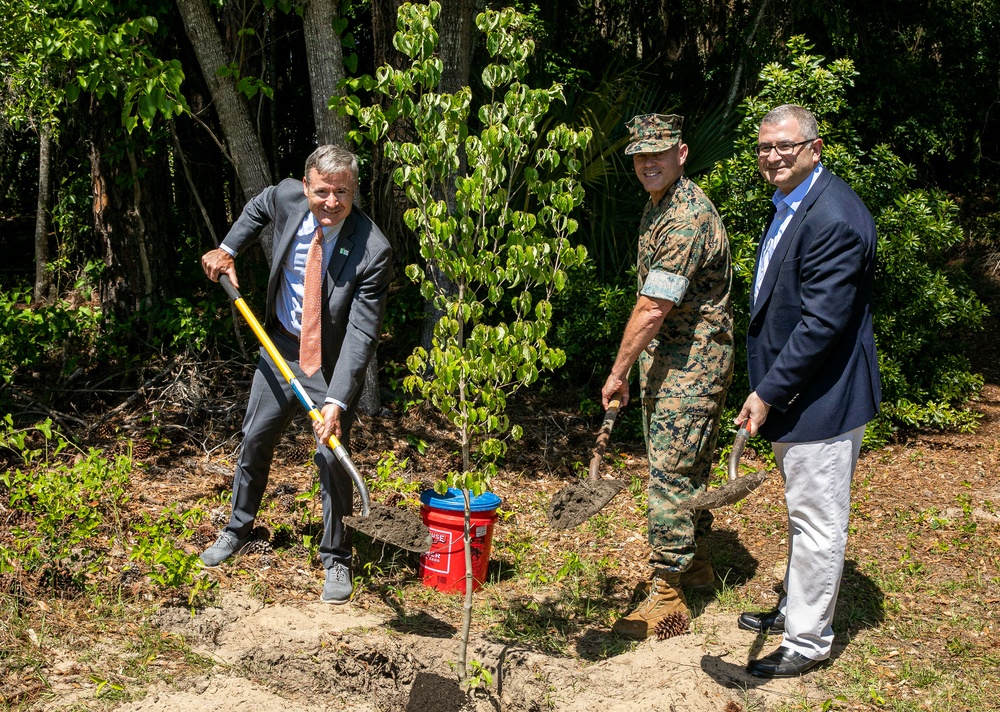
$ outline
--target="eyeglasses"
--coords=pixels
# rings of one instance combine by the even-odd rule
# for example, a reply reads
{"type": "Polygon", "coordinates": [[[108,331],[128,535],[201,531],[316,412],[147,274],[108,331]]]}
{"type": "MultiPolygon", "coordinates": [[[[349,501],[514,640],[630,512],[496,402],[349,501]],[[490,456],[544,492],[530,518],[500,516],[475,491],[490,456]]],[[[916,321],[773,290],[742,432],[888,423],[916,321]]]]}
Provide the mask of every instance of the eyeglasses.
{"type": "Polygon", "coordinates": [[[758,144],[754,149],[758,156],[763,157],[769,155],[772,150],[777,151],[778,155],[784,157],[791,155],[797,147],[818,140],[814,138],[798,142],[780,142],[776,144],[758,144]]]}

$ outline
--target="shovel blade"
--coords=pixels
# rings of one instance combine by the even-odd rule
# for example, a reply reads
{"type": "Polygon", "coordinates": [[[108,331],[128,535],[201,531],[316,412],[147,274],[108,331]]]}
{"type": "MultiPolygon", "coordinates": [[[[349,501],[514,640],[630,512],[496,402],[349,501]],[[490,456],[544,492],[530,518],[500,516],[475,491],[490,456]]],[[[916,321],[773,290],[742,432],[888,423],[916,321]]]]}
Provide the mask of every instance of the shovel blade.
{"type": "Polygon", "coordinates": [[[685,509],[696,510],[716,509],[724,506],[733,504],[741,500],[761,485],[769,475],[769,471],[761,470],[751,474],[736,478],[715,489],[708,489],[692,498],[685,505],[685,509]]]}
{"type": "Polygon", "coordinates": [[[581,524],[598,512],[619,492],[625,487],[625,483],[619,480],[607,479],[589,479],[566,486],[552,497],[548,513],[550,527],[559,530],[566,530],[581,524]]]}
{"type": "Polygon", "coordinates": [[[417,514],[372,502],[369,516],[348,516],[343,518],[344,524],[375,539],[409,551],[423,553],[429,550],[432,542],[429,530],[417,514]]]}

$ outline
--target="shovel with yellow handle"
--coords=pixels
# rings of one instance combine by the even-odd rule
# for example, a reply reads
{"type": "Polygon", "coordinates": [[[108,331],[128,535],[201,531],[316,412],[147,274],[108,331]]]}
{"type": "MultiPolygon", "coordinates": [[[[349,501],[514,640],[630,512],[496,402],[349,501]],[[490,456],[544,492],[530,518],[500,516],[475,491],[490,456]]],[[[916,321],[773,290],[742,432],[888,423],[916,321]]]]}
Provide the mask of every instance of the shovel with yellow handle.
{"type": "MultiPolygon", "coordinates": [[[[428,551],[431,543],[430,532],[417,515],[408,512],[377,504],[372,508],[368,488],[343,445],[332,433],[327,443],[357,488],[361,501],[361,516],[344,517],[345,524],[378,540],[387,542],[401,548],[420,553],[428,551]]],[[[227,275],[222,273],[219,282],[273,361],[300,402],[314,421],[323,422],[323,416],[288,365],[227,275]]]]}

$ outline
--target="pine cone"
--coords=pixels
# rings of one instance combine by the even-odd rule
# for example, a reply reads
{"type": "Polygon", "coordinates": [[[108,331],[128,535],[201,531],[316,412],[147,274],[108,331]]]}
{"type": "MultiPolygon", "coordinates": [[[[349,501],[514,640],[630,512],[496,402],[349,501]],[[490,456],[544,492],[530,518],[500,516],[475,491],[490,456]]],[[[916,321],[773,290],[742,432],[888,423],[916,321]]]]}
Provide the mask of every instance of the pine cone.
{"type": "Polygon", "coordinates": [[[198,526],[191,538],[192,543],[200,547],[206,547],[214,542],[218,534],[216,527],[209,522],[205,522],[198,526]]]}
{"type": "Polygon", "coordinates": [[[293,442],[286,447],[285,454],[286,462],[300,464],[310,462],[315,449],[312,445],[307,445],[297,442],[293,442]]]}
{"type": "Polygon", "coordinates": [[[689,620],[687,615],[678,611],[669,614],[656,624],[654,631],[657,640],[663,640],[683,634],[687,632],[689,625],[689,620]]]}
{"type": "Polygon", "coordinates": [[[114,436],[116,429],[110,422],[106,421],[101,423],[95,428],[94,433],[95,437],[101,439],[109,439],[114,436]]]}
{"type": "Polygon", "coordinates": [[[149,457],[153,451],[153,447],[148,441],[142,440],[133,441],[132,450],[132,457],[136,460],[143,460],[149,457]]]}
{"type": "Polygon", "coordinates": [[[272,548],[269,542],[265,540],[258,539],[250,542],[245,546],[242,553],[247,554],[267,554],[271,552],[272,548]]]}

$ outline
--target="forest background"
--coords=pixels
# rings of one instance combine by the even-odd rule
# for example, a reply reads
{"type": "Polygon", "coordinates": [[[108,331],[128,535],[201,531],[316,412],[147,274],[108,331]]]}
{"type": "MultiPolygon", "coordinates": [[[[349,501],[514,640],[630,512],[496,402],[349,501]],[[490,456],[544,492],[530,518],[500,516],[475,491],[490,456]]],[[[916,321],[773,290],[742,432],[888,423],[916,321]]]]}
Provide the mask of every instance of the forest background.
{"type": "MultiPolygon", "coordinates": [[[[975,291],[976,277],[997,269],[1000,55],[995,2],[784,3],[767,0],[709,2],[645,1],[519,3],[536,49],[528,61],[527,86],[561,85],[566,102],[553,104],[548,119],[594,133],[578,176],[584,192],[572,241],[587,248],[590,259],[570,275],[570,287],[555,299],[551,345],[566,350],[567,364],[553,378],[589,398],[611,359],[632,299],[635,232],[645,198],[622,155],[626,120],[636,113],[681,113],[692,155],[688,170],[711,194],[727,222],[736,263],[734,303],[741,321],[753,248],[767,211],[765,186],[745,169],[761,90],[776,81],[766,68],[804,61],[798,86],[780,86],[770,95],[810,103],[821,115],[833,166],[847,174],[879,218],[883,269],[877,312],[888,408],[876,436],[883,441],[898,425],[969,425],[960,405],[982,384],[965,359],[963,341],[987,313],[975,291]]],[[[70,377],[112,366],[123,368],[120,384],[139,383],[152,354],[229,350],[223,294],[203,280],[196,258],[219,242],[246,199],[283,177],[299,176],[304,158],[318,142],[344,142],[355,126],[335,107],[347,93],[366,103],[374,96],[358,78],[408,61],[392,42],[399,2],[39,2],[8,0],[1,20],[0,59],[5,85],[0,105],[0,214],[4,218],[3,329],[0,346],[5,382],[49,406],[70,377]],[[46,365],[57,367],[37,383],[25,382],[46,365]]],[[[382,392],[400,379],[385,379],[417,343],[428,344],[434,316],[403,270],[421,259],[415,234],[403,224],[407,201],[379,144],[362,142],[364,208],[394,242],[398,270],[382,352],[382,392]]],[[[473,23],[483,1],[444,1],[438,26],[442,93],[470,85],[474,108],[489,95],[479,75],[489,55],[473,23]]],[[[252,298],[264,291],[252,280],[245,291],[252,298]]],[[[4,410],[19,411],[6,388],[4,410]]],[[[264,259],[256,252],[256,275],[262,280],[264,259]]],[[[401,121],[391,131],[406,136],[401,121]]]]}

